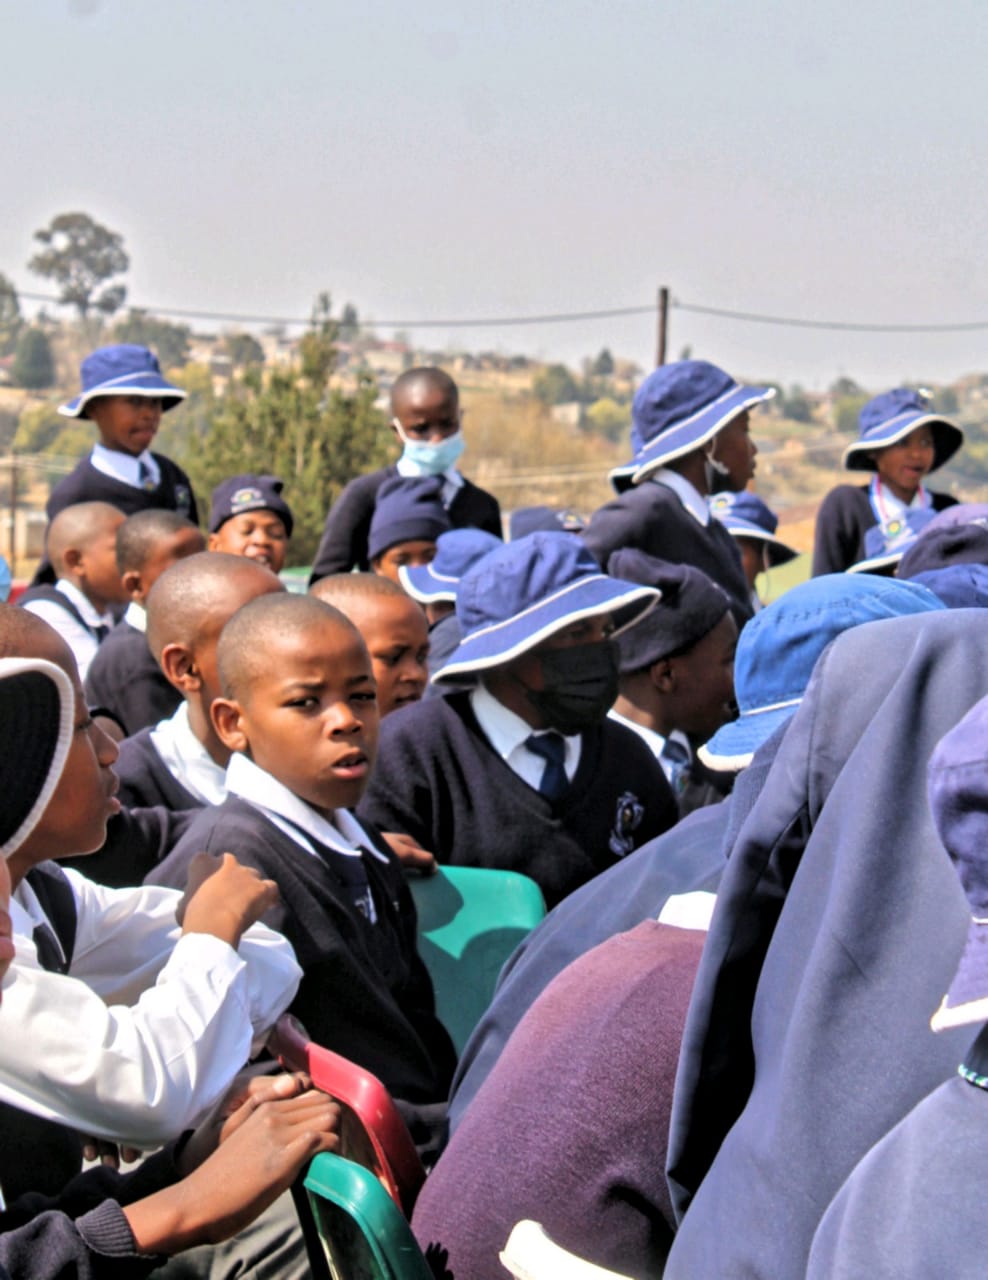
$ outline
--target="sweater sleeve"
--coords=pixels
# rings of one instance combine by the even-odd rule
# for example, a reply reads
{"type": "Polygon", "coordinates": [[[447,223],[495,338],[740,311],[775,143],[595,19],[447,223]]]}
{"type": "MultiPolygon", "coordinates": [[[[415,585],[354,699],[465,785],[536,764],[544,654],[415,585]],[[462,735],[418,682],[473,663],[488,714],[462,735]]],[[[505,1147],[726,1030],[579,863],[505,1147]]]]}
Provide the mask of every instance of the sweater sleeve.
{"type": "Polygon", "coordinates": [[[332,574],[349,572],[355,568],[367,570],[367,540],[374,509],[377,487],[375,476],[362,476],[352,481],[345,487],[329,510],[309,580],[310,585],[322,578],[332,574]]]}
{"type": "Polygon", "coordinates": [[[119,1205],[111,1199],[75,1221],[61,1212],[51,1211],[43,1213],[18,1229],[0,1234],[0,1275],[9,1280],[61,1280],[70,1276],[80,1280],[142,1280],[163,1263],[161,1255],[139,1255],[128,1223],[119,1205]]]}
{"type": "Polygon", "coordinates": [[[815,530],[812,569],[812,576],[843,572],[858,560],[863,529],[858,508],[860,491],[851,485],[840,485],[826,495],[818,512],[815,530]]]}
{"type": "Polygon", "coordinates": [[[435,792],[430,780],[427,764],[430,754],[427,743],[417,738],[414,732],[409,733],[410,722],[406,718],[400,726],[396,721],[410,716],[416,725],[420,719],[416,708],[408,708],[398,717],[389,718],[383,726],[378,757],[366,792],[357,809],[358,817],[383,832],[399,832],[409,835],[441,860],[444,852],[436,847],[439,837],[435,815],[435,792]]]}

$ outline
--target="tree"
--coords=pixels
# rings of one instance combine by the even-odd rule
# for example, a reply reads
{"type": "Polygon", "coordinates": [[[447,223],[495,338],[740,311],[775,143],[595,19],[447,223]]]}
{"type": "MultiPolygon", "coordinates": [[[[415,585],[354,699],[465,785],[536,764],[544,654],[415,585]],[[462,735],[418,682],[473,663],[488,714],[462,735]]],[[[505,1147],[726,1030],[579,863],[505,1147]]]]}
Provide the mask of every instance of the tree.
{"type": "Polygon", "coordinates": [[[959,401],[956,391],[953,387],[946,386],[938,389],[933,396],[932,407],[938,413],[949,415],[958,413],[959,407],[959,401]]]}
{"type": "Polygon", "coordinates": [[[533,395],[544,404],[551,405],[575,401],[580,398],[579,386],[571,373],[563,364],[555,364],[545,367],[533,380],[533,395]]]}
{"type": "Polygon", "coordinates": [[[602,397],[589,406],[585,415],[588,425],[595,431],[613,441],[621,440],[626,434],[630,425],[631,414],[629,405],[623,405],[610,397],[602,397]]]}
{"type": "Polygon", "coordinates": [[[614,372],[614,361],[609,349],[605,347],[598,354],[592,362],[590,368],[590,372],[593,376],[603,378],[608,378],[612,376],[614,372]]]}
{"type": "Polygon", "coordinates": [[[835,399],[842,399],[850,397],[859,397],[863,395],[862,390],[856,382],[849,377],[842,375],[836,379],[830,388],[830,395],[835,399]]]}
{"type": "Polygon", "coordinates": [[[24,330],[17,341],[12,370],[12,376],[15,383],[23,388],[38,389],[50,387],[55,379],[54,364],[48,339],[41,329],[31,327],[24,330]]]}
{"type": "Polygon", "coordinates": [[[265,358],[263,348],[253,335],[244,332],[225,335],[223,343],[224,348],[235,367],[246,367],[263,364],[265,358]]]}
{"type": "Polygon", "coordinates": [[[360,335],[360,324],[357,309],[352,303],[348,303],[344,306],[339,325],[338,337],[341,341],[352,342],[360,335]]]}
{"type": "Polygon", "coordinates": [[[10,355],[14,350],[23,325],[18,296],[15,288],[8,278],[0,272],[0,356],[10,355]]]}
{"type": "Polygon", "coordinates": [[[106,283],[129,270],[129,261],[121,236],[98,223],[85,213],[73,212],[57,215],[48,227],[34,232],[34,238],[46,247],[29,261],[29,269],[36,274],[52,279],[59,286],[61,303],[75,307],[81,320],[85,320],[93,307],[109,317],[124,303],[126,288],[121,284],[106,283]],[[97,294],[97,290],[105,283],[107,287],[97,294]]]}
{"type": "Polygon", "coordinates": [[[780,408],[784,416],[788,419],[802,423],[808,423],[812,421],[812,407],[801,386],[794,384],[790,389],[788,395],[780,394],[780,408]]]}
{"type": "Polygon", "coordinates": [[[138,344],[151,348],[156,354],[162,367],[166,369],[181,368],[188,362],[190,330],[186,325],[176,325],[149,315],[144,311],[132,309],[126,318],[116,324],[113,331],[114,338],[117,342],[138,344]]]}

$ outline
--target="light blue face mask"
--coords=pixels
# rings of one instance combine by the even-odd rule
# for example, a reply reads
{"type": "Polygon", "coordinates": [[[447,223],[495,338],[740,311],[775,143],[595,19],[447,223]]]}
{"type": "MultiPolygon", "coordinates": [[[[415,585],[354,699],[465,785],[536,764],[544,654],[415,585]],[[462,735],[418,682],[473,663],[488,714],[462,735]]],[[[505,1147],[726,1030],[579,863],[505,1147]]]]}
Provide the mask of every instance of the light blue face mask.
{"type": "Polygon", "coordinates": [[[452,468],[463,453],[465,444],[461,429],[437,443],[410,440],[405,434],[398,419],[393,419],[393,425],[403,443],[402,461],[414,468],[418,475],[440,475],[452,468]]]}

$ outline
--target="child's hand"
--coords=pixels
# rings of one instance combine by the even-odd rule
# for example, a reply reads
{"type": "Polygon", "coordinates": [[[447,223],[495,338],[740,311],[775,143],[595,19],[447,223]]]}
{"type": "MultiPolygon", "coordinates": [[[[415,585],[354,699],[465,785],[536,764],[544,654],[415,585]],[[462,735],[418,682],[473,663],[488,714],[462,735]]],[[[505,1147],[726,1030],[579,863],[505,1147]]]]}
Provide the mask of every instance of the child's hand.
{"type": "Polygon", "coordinates": [[[382,833],[383,838],[404,867],[415,870],[427,875],[434,874],[438,865],[433,854],[426,850],[412,837],[403,833],[382,833]]]}
{"type": "Polygon", "coordinates": [[[190,865],[186,891],[175,913],[184,933],[208,933],[226,942],[235,949],[243,933],[278,901],[278,888],[274,881],[263,879],[257,870],[239,864],[233,854],[226,852],[218,859],[204,853],[196,855],[190,865]]]}
{"type": "Polygon", "coordinates": [[[311,1078],[303,1072],[266,1074],[274,1064],[265,1062],[246,1069],[238,1074],[223,1097],[200,1124],[182,1148],[176,1164],[183,1177],[191,1173],[211,1155],[218,1145],[229,1139],[246,1120],[265,1102],[294,1097],[312,1088],[311,1078]]]}

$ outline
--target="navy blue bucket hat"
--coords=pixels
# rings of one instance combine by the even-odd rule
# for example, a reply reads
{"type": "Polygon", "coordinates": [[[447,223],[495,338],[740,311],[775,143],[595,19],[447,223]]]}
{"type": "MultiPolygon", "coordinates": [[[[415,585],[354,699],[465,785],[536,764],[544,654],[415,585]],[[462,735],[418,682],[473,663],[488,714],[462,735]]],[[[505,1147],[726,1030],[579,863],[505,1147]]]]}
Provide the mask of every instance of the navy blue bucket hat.
{"type": "Polygon", "coordinates": [[[911,576],[909,580],[925,587],[932,592],[950,609],[963,608],[988,608],[988,564],[977,564],[962,563],[949,565],[943,568],[930,570],[911,576]]]}
{"type": "Polygon", "coordinates": [[[912,578],[921,573],[961,564],[988,564],[988,520],[979,517],[967,523],[941,523],[938,516],[924,531],[903,556],[899,569],[899,576],[912,578]]]}
{"type": "Polygon", "coordinates": [[[931,471],[940,468],[964,443],[964,434],[956,424],[940,415],[930,412],[928,399],[922,392],[906,388],[898,388],[875,397],[862,407],[859,417],[859,439],[845,449],[842,460],[844,468],[849,470],[876,471],[876,464],[872,453],[899,442],[919,427],[930,426],[934,440],[934,459],[931,471]]]}
{"type": "Polygon", "coordinates": [[[122,395],[161,399],[164,412],[170,410],[186,398],[187,392],[166,380],[162,374],[157,357],[148,347],[132,344],[115,344],[96,349],[82,361],[80,371],[82,392],[57,410],[66,417],[88,417],[87,407],[90,401],[100,397],[122,395]]]}
{"type": "Polygon", "coordinates": [[[740,712],[738,719],[722,727],[698,753],[707,766],[719,770],[736,770],[748,766],[756,749],[798,710],[817,660],[833,639],[851,628],[868,622],[910,614],[943,610],[944,606],[933,593],[913,583],[878,577],[834,574],[816,577],[793,588],[755,615],[742,630],[735,656],[735,696],[740,712]]]}
{"type": "Polygon", "coordinates": [[[746,491],[738,492],[724,491],[708,498],[708,506],[713,516],[735,537],[745,537],[763,542],[766,546],[771,567],[777,567],[794,559],[799,553],[776,536],[778,517],[757,494],[746,491]]]}
{"type": "Polygon", "coordinates": [[[930,1022],[934,1032],[988,1021],[988,699],[981,699],[939,743],[931,756],[928,772],[928,794],[933,821],[956,870],[971,908],[971,921],[965,946],[950,988],[930,1022]]]}
{"type": "Polygon", "coordinates": [[[368,535],[368,559],[373,560],[398,543],[412,541],[435,541],[452,527],[442,500],[443,476],[429,476],[410,478],[395,476],[385,481],[378,490],[368,535]]]}
{"type": "MultiPolygon", "coordinates": [[[[632,447],[635,451],[632,484],[640,483],[666,464],[704,445],[741,413],[775,395],[775,388],[743,386],[709,361],[686,360],[658,367],[639,386],[633,401],[632,447]]],[[[621,467],[611,474],[612,484],[621,483],[626,467],[621,467]]]]}
{"type": "Polygon", "coordinates": [[[473,528],[452,529],[438,536],[435,558],[428,564],[420,566],[401,566],[398,571],[400,582],[407,593],[420,604],[431,604],[456,601],[460,581],[466,572],[485,556],[503,545],[502,540],[483,530],[473,528]]]}
{"type": "Polygon", "coordinates": [[[579,514],[570,509],[557,509],[543,505],[515,509],[509,519],[509,540],[516,540],[536,531],[559,531],[576,534],[581,532],[585,526],[585,522],[579,514]]]}
{"type": "Polygon", "coordinates": [[[290,508],[282,496],[283,482],[274,476],[266,475],[244,474],[225,479],[213,490],[210,509],[209,532],[216,533],[227,520],[244,513],[255,510],[270,510],[280,518],[289,537],[293,530],[293,516],[290,508]]]}
{"type": "MultiPolygon", "coordinates": [[[[866,530],[864,536],[864,558],[850,566],[847,571],[852,574],[893,572],[910,550],[916,547],[924,531],[934,518],[934,513],[927,509],[908,510],[904,518],[895,517],[882,526],[876,525],[866,530]]],[[[901,578],[912,575],[900,574],[901,578]]]]}
{"type": "Polygon", "coordinates": [[[432,680],[435,684],[474,678],[515,659],[564,628],[584,619],[613,614],[616,635],[645,615],[657,603],[660,593],[654,589],[618,580],[602,573],[596,561],[579,539],[563,533],[537,532],[490,552],[461,579],[455,611],[461,630],[461,642],[432,680]]]}

